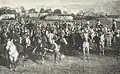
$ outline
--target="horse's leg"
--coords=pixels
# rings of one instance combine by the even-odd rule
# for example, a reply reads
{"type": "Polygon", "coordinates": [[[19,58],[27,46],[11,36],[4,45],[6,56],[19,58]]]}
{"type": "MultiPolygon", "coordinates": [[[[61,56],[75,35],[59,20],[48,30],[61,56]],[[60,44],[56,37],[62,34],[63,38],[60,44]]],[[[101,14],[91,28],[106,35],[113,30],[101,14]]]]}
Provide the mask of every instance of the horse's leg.
{"type": "Polygon", "coordinates": [[[15,70],[14,61],[12,61],[10,65],[10,70],[13,71],[15,70]]]}
{"type": "Polygon", "coordinates": [[[104,48],[102,51],[102,55],[104,56],[104,48]]]}
{"type": "Polygon", "coordinates": [[[24,46],[24,56],[25,58],[24,59],[26,60],[26,55],[27,55],[26,51],[26,49],[27,51],[26,46],[24,46]]]}
{"type": "Polygon", "coordinates": [[[25,62],[25,58],[26,57],[22,56],[22,66],[25,67],[24,62],[25,62]]]}
{"type": "Polygon", "coordinates": [[[13,67],[12,68],[14,72],[16,70],[16,66],[15,59],[17,58],[13,57],[13,61],[12,65],[13,67]]]}
{"type": "Polygon", "coordinates": [[[88,46],[87,49],[87,56],[89,60],[89,52],[90,46],[88,46]]]}
{"type": "Polygon", "coordinates": [[[110,38],[108,36],[108,46],[110,46],[110,38]]]}
{"type": "Polygon", "coordinates": [[[57,63],[57,57],[59,56],[60,58],[60,54],[61,55],[59,51],[54,51],[54,62],[57,63]]]}
{"type": "Polygon", "coordinates": [[[83,58],[85,61],[85,47],[83,47],[83,58]]]}
{"type": "Polygon", "coordinates": [[[102,45],[102,54],[104,57],[104,45],[102,45]]]}
{"type": "Polygon", "coordinates": [[[72,35],[73,45],[75,45],[76,44],[74,35],[72,35]]]}
{"type": "Polygon", "coordinates": [[[91,42],[93,43],[94,42],[93,37],[95,36],[91,35],[91,42]]]}
{"type": "Polygon", "coordinates": [[[99,55],[101,58],[102,47],[103,46],[99,45],[99,55]]]}
{"type": "Polygon", "coordinates": [[[44,60],[46,53],[46,49],[42,55],[42,63],[46,62],[45,61],[45,58],[44,60]]]}
{"type": "Polygon", "coordinates": [[[11,71],[14,70],[12,68],[12,64],[11,62],[9,66],[11,71]]]}
{"type": "Polygon", "coordinates": [[[30,50],[29,52],[30,49],[30,46],[27,46],[26,49],[26,57],[25,55],[26,59],[30,54],[30,50]]]}
{"type": "Polygon", "coordinates": [[[110,47],[112,44],[112,38],[110,36],[110,47]]]}
{"type": "Polygon", "coordinates": [[[37,47],[35,47],[32,52],[32,54],[35,54],[37,47]]]}
{"type": "Polygon", "coordinates": [[[44,64],[44,60],[45,62],[44,56],[42,56],[42,64],[44,64]]]}
{"type": "Polygon", "coordinates": [[[54,52],[54,62],[57,63],[56,59],[57,61],[57,54],[58,53],[54,52]]]}
{"type": "Polygon", "coordinates": [[[10,56],[8,52],[5,54],[5,59],[9,59],[8,60],[6,63],[7,66],[10,67],[10,56]]]}
{"type": "Polygon", "coordinates": [[[16,69],[15,60],[13,63],[13,71],[17,70],[16,69]]]}
{"type": "Polygon", "coordinates": [[[116,43],[116,38],[117,37],[113,36],[113,42],[116,43]]]}
{"type": "Polygon", "coordinates": [[[12,66],[13,59],[10,55],[9,57],[9,67],[12,72],[13,68],[13,64],[12,66]]]}

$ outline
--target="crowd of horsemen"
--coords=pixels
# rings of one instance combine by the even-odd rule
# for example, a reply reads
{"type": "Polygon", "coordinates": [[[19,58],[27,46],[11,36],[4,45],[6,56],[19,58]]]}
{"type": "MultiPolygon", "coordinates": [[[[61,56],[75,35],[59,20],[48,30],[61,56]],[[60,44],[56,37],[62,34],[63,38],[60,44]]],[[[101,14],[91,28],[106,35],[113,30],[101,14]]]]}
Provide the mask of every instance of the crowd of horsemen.
{"type": "MultiPolygon", "coordinates": [[[[37,54],[42,55],[43,58],[45,56],[47,52],[53,52],[54,54],[54,61],[56,61],[57,57],[57,55],[62,55],[62,57],[64,57],[63,55],[70,55],[74,52],[71,51],[75,50],[79,52],[80,52],[81,49],[84,55],[86,50],[89,55],[89,49],[92,49],[92,43],[95,43],[97,47],[98,50],[96,50],[103,53],[99,55],[104,55],[104,51],[103,51],[105,46],[111,47],[115,46],[114,48],[118,49],[119,51],[120,43],[120,30],[117,26],[117,24],[115,20],[114,19],[110,22],[112,23],[111,27],[106,26],[108,25],[103,25],[99,19],[95,21],[97,21],[98,22],[93,25],[88,21],[83,25],[82,23],[78,24],[74,23],[73,25],[65,22],[61,23],[60,22],[56,22],[53,24],[48,23],[46,24],[38,23],[34,23],[31,21],[27,21],[21,22],[23,21],[11,22],[6,22],[2,24],[1,24],[0,28],[1,44],[1,45],[5,46],[3,48],[9,45],[9,43],[14,44],[16,47],[18,53],[16,54],[24,57],[28,57],[30,53],[31,54],[37,54]]],[[[17,60],[17,57],[14,57],[16,55],[13,55],[14,59],[17,60]]],[[[10,60],[14,60],[12,58],[12,56],[10,60]]],[[[2,52],[0,53],[4,53],[6,52],[2,52]]]]}

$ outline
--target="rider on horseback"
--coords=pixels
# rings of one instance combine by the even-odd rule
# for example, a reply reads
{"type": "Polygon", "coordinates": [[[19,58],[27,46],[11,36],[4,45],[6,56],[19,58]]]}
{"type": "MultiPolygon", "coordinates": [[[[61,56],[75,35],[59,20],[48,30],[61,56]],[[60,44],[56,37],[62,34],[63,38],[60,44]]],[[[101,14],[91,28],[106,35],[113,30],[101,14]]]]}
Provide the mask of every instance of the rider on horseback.
{"type": "Polygon", "coordinates": [[[104,27],[99,20],[98,21],[95,27],[96,28],[96,32],[102,32],[104,27]]]}
{"type": "Polygon", "coordinates": [[[117,25],[115,19],[113,19],[112,24],[112,31],[115,32],[117,28],[117,25]]]}

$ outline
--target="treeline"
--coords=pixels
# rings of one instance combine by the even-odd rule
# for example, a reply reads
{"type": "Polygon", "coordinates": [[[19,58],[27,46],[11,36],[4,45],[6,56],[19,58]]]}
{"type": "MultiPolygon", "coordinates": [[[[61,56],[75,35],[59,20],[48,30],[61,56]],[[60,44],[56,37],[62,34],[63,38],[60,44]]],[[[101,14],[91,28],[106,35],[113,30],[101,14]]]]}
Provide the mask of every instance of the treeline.
{"type": "Polygon", "coordinates": [[[24,13],[28,14],[30,13],[39,14],[43,13],[47,13],[49,14],[39,17],[41,20],[41,18],[43,19],[46,17],[44,16],[51,15],[69,15],[73,17],[75,21],[76,20],[79,20],[84,19],[89,20],[96,19],[100,17],[116,18],[119,18],[120,16],[120,15],[110,15],[102,13],[97,13],[92,10],[86,11],[82,10],[84,11],[80,11],[76,14],[72,13],[68,13],[67,11],[63,11],[60,9],[56,9],[52,11],[51,9],[46,9],[42,8],[38,11],[34,8],[32,8],[28,10],[27,10],[22,6],[19,7],[21,8],[17,8],[21,11],[16,11],[16,9],[8,7],[1,7],[0,10],[0,15],[5,14],[15,14],[17,18],[18,17],[21,16],[26,17],[26,15],[24,14],[25,15],[20,15],[20,13],[24,13]]]}

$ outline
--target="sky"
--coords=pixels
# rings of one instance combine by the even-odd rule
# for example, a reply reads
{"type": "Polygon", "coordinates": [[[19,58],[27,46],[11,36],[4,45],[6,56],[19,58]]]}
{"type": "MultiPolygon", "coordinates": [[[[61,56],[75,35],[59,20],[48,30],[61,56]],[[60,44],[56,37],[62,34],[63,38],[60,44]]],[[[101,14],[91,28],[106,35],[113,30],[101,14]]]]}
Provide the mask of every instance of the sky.
{"type": "Polygon", "coordinates": [[[28,8],[33,8],[38,7],[44,5],[42,6],[49,5],[47,6],[56,5],[60,5],[73,4],[82,4],[86,5],[93,4],[99,2],[103,1],[101,2],[107,1],[109,0],[0,0],[0,7],[3,6],[8,6],[12,7],[25,6],[23,7],[30,9],[28,8]]]}

